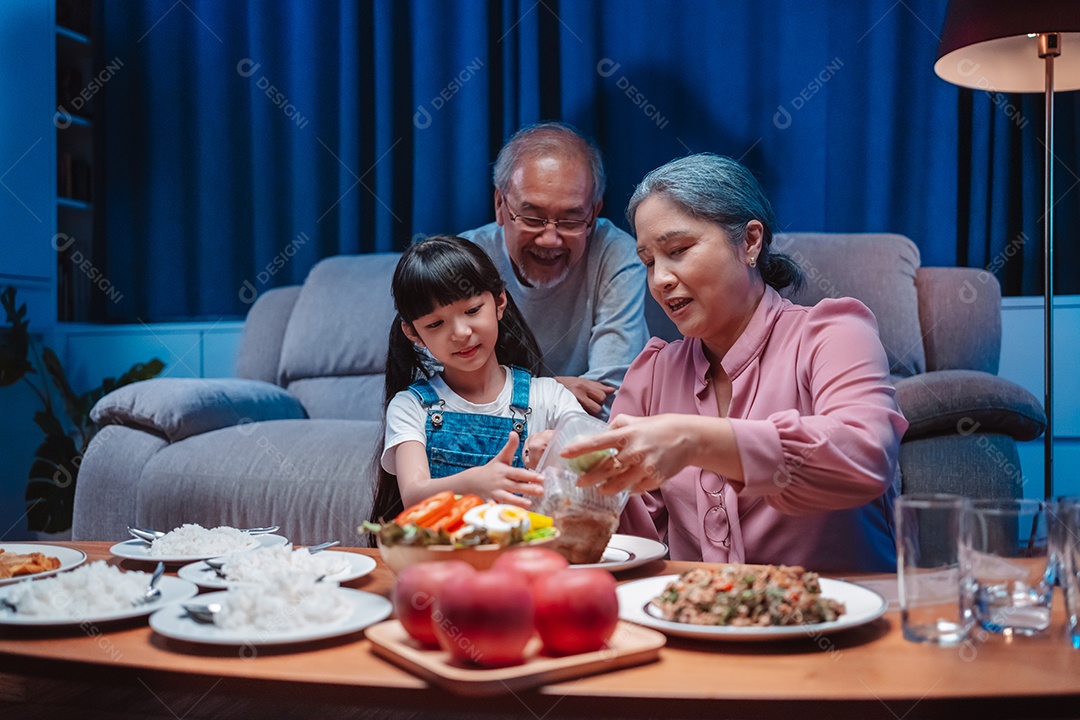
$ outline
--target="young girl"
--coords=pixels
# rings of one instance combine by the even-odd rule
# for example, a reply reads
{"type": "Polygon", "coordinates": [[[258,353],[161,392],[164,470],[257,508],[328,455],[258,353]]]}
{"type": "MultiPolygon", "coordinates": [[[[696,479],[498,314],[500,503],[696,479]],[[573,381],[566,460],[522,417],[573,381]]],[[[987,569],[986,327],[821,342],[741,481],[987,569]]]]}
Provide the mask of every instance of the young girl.
{"type": "Polygon", "coordinates": [[[540,365],[539,349],[492,261],[479,247],[461,237],[433,236],[408,247],[399,261],[391,285],[398,315],[391,329],[386,370],[386,430],[372,520],[392,519],[400,510],[438,492],[473,493],[490,500],[530,507],[529,497],[542,495],[542,476],[523,467],[522,446],[532,468],[556,421],[565,413],[583,412],[574,395],[551,377],[532,377],[540,365]]]}

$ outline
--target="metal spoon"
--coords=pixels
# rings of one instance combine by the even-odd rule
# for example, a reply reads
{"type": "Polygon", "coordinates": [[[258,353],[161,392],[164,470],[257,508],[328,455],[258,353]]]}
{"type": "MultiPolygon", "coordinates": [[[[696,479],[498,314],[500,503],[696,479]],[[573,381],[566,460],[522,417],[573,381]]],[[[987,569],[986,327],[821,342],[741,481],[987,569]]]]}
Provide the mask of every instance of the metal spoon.
{"type": "MultiPolygon", "coordinates": [[[[151,543],[167,534],[160,531],[148,529],[128,526],[126,530],[135,538],[141,540],[147,543],[151,543]]],[[[256,536],[270,534],[277,532],[280,528],[279,524],[266,527],[242,529],[239,531],[249,535],[256,536]]]]}
{"type": "Polygon", "coordinates": [[[341,542],[336,540],[323,543],[306,548],[310,554],[315,554],[332,547],[339,545],[341,542]]]}
{"type": "Polygon", "coordinates": [[[196,622],[206,624],[214,624],[214,616],[222,610],[222,604],[218,603],[210,603],[208,604],[186,604],[182,605],[188,617],[196,622]]]}
{"type": "Polygon", "coordinates": [[[143,596],[133,601],[133,605],[137,607],[154,602],[161,598],[162,592],[156,585],[164,573],[165,567],[164,562],[159,562],[153,573],[147,589],[143,596]]]}
{"type": "MultiPolygon", "coordinates": [[[[204,560],[204,564],[214,571],[220,578],[227,579],[223,569],[224,564],[230,559],[227,557],[204,560]]],[[[340,544],[340,541],[335,540],[322,543],[307,548],[308,554],[316,554],[322,551],[340,544]]]]}

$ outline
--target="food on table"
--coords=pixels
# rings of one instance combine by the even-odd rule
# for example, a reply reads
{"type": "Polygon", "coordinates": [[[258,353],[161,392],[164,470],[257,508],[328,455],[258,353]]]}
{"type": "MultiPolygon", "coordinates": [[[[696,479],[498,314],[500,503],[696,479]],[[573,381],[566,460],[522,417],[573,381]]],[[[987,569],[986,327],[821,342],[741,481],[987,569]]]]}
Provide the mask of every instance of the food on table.
{"type": "Polygon", "coordinates": [[[563,555],[573,564],[588,564],[600,561],[612,535],[618,527],[620,514],[629,496],[628,492],[624,490],[612,495],[604,495],[596,487],[578,487],[578,474],[559,467],[551,466],[544,469],[544,494],[536,508],[540,512],[552,517],[554,524],[559,530],[559,535],[552,547],[563,555]]]}
{"type": "Polygon", "coordinates": [[[214,624],[224,629],[246,632],[270,632],[279,633],[342,622],[351,616],[353,607],[335,583],[316,582],[310,577],[285,574],[275,576],[266,584],[233,586],[223,596],[221,610],[214,615],[214,624]]]}
{"type": "Polygon", "coordinates": [[[13,585],[6,595],[6,602],[15,606],[18,615],[46,619],[78,620],[131,608],[136,600],[143,597],[149,584],[150,575],[141,571],[123,572],[103,561],[96,561],[71,571],[32,582],[27,581],[13,585]]]}
{"type": "Polygon", "coordinates": [[[282,573],[289,573],[307,575],[313,579],[322,576],[333,576],[350,568],[349,558],[342,552],[327,552],[312,554],[305,549],[292,550],[288,545],[258,549],[254,551],[231,556],[221,566],[226,581],[256,583],[267,582],[270,577],[282,573]]]}
{"type": "Polygon", "coordinates": [[[438,640],[435,634],[432,616],[434,602],[446,580],[475,572],[471,565],[460,561],[418,563],[402,571],[392,593],[392,600],[397,616],[403,627],[413,639],[425,645],[438,645],[438,640]]]}
{"type": "Polygon", "coordinates": [[[607,545],[619,524],[619,514],[612,510],[575,506],[569,498],[561,498],[550,511],[561,533],[552,546],[572,564],[587,564],[600,562],[607,545]]]}
{"type": "Polygon", "coordinates": [[[436,599],[434,613],[442,619],[433,626],[442,649],[459,662],[490,667],[499,667],[523,663],[526,644],[535,632],[533,602],[527,582],[522,575],[506,571],[490,570],[451,577],[443,583],[436,599]]]}
{"type": "Polygon", "coordinates": [[[443,491],[406,509],[391,522],[375,523],[365,522],[358,530],[376,535],[382,547],[444,545],[467,547],[489,544],[509,545],[543,539],[556,534],[551,518],[527,511],[516,506],[483,502],[477,495],[454,496],[450,491],[443,491]]]}
{"type": "Polygon", "coordinates": [[[799,566],[745,565],[733,564],[714,569],[698,568],[690,570],[668,585],[652,602],[669,621],[701,625],[754,626],[793,625],[834,621],[845,612],[845,605],[835,600],[822,597],[818,575],[799,566]]]}
{"type": "Polygon", "coordinates": [[[58,569],[61,564],[59,558],[48,556],[41,552],[24,553],[12,553],[0,548],[0,579],[8,579],[14,577],[39,573],[58,569]]]}
{"type": "Polygon", "coordinates": [[[527,510],[514,505],[494,503],[484,503],[469,510],[464,516],[465,526],[485,530],[490,538],[496,542],[516,530],[524,533],[531,529],[531,520],[527,510]]]}
{"type": "Polygon", "coordinates": [[[535,623],[546,650],[552,654],[563,655],[597,651],[603,648],[617,626],[619,606],[614,577],[606,571],[593,568],[577,569],[567,568],[538,579],[533,587],[535,606],[535,623]]]}
{"type": "Polygon", "coordinates": [[[250,549],[257,544],[251,536],[233,527],[225,526],[208,529],[196,524],[184,524],[152,542],[148,550],[148,555],[158,557],[190,557],[203,556],[210,557],[230,554],[250,549]]]}
{"type": "Polygon", "coordinates": [[[496,558],[491,569],[505,570],[519,574],[525,577],[536,601],[536,594],[535,585],[538,580],[567,568],[570,564],[561,554],[545,547],[525,547],[511,550],[496,558]]]}
{"type": "MultiPolygon", "coordinates": [[[[565,463],[568,468],[574,472],[580,474],[585,474],[597,466],[606,458],[615,455],[617,451],[613,447],[592,452],[572,458],[566,458],[565,463]]],[[[585,439],[589,436],[583,435],[579,435],[573,439],[573,443],[585,439]]]]}

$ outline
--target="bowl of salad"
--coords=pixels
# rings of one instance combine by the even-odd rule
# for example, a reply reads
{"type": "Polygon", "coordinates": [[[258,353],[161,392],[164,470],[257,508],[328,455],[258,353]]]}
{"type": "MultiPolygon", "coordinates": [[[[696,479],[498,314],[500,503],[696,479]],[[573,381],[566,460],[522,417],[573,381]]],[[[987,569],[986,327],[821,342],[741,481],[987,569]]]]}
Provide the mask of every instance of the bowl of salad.
{"type": "Polygon", "coordinates": [[[466,562],[479,570],[489,569],[500,554],[514,548],[545,545],[554,542],[559,535],[550,518],[513,505],[485,502],[477,495],[458,495],[446,490],[407,508],[391,521],[379,523],[366,522],[358,529],[374,535],[383,561],[396,573],[412,565],[423,562],[457,560],[466,562]]]}

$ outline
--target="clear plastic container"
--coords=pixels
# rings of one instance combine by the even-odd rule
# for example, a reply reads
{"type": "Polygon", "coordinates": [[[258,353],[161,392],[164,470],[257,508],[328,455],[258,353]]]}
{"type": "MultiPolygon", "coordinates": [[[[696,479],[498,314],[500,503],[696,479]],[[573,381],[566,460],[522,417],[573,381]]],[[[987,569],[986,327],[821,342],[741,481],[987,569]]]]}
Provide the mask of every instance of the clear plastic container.
{"type": "Polygon", "coordinates": [[[576,458],[569,459],[560,457],[562,449],[571,443],[581,439],[605,432],[611,428],[605,423],[582,413],[572,413],[561,417],[554,429],[554,433],[537,467],[538,472],[542,472],[548,467],[555,467],[568,470],[580,475],[605,458],[616,453],[614,449],[602,450],[576,458]]]}
{"type": "Polygon", "coordinates": [[[619,517],[629,497],[629,492],[624,490],[614,495],[604,495],[595,487],[577,487],[577,481],[581,474],[615,452],[608,450],[569,460],[561,457],[561,449],[570,443],[609,430],[605,423],[587,416],[577,414],[561,418],[538,466],[538,470],[544,477],[544,493],[535,510],[552,518],[560,533],[552,547],[566,557],[572,564],[595,563],[600,561],[611,537],[619,523],[619,517]]]}

